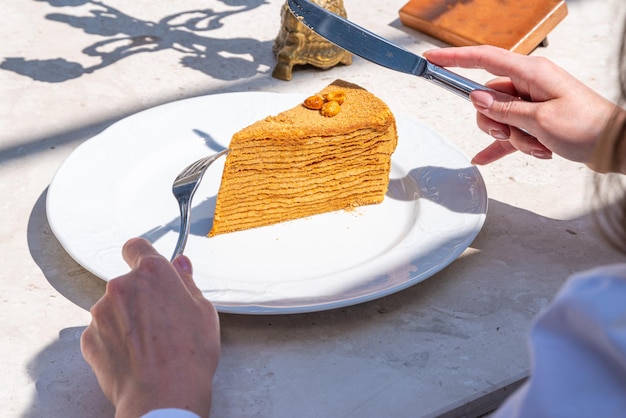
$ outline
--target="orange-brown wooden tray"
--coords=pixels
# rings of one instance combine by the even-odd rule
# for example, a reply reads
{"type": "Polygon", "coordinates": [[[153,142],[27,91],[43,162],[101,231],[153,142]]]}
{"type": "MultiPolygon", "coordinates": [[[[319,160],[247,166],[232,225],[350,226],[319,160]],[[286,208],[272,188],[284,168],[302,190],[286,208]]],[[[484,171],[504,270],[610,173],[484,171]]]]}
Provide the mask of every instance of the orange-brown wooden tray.
{"type": "Polygon", "coordinates": [[[425,33],[433,37],[455,46],[490,44],[524,54],[529,53],[545,40],[547,36],[567,15],[567,6],[564,0],[411,0],[399,10],[400,21],[407,26],[425,33]]]}

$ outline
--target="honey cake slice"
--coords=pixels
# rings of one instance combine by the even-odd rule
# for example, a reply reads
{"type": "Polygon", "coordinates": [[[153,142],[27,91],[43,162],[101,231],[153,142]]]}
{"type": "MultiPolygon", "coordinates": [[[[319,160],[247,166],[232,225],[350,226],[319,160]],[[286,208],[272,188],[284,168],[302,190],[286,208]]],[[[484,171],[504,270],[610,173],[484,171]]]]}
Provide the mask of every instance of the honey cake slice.
{"type": "Polygon", "coordinates": [[[382,202],[387,191],[392,156],[397,144],[397,130],[394,116],[384,102],[360,86],[338,79],[316,94],[318,98],[343,97],[337,114],[325,117],[322,111],[308,108],[303,104],[256,122],[234,134],[231,140],[216,201],[214,221],[209,236],[263,226],[342,209],[352,209],[358,206],[382,202]]]}

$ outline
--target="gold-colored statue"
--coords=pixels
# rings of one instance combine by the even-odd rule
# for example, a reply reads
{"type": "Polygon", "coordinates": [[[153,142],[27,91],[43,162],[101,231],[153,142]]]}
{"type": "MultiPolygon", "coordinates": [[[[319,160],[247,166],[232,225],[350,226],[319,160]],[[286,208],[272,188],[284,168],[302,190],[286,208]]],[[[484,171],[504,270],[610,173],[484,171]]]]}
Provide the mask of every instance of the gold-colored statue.
{"type": "MultiPolygon", "coordinates": [[[[288,80],[292,79],[292,69],[294,65],[302,65],[309,64],[322,69],[327,69],[339,64],[350,65],[352,61],[352,54],[346,51],[324,39],[307,27],[292,14],[286,2],[281,9],[281,28],[273,46],[273,51],[277,59],[277,63],[272,74],[274,78],[288,80]]],[[[312,0],[317,4],[338,15],[346,18],[346,12],[342,0],[312,0]]]]}

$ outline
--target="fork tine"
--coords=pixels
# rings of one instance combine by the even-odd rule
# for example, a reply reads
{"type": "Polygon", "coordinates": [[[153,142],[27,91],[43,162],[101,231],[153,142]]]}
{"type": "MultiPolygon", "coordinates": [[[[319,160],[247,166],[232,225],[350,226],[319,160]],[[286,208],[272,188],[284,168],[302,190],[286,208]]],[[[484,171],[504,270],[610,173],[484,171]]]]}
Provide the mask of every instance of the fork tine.
{"type": "Polygon", "coordinates": [[[216,159],[230,152],[230,149],[226,149],[217,153],[199,160],[191,164],[182,171],[176,178],[172,186],[172,191],[179,204],[181,222],[179,237],[173,254],[170,261],[172,261],[183,252],[189,234],[191,203],[194,193],[206,170],[216,159]]]}
{"type": "Polygon", "coordinates": [[[204,170],[216,159],[223,155],[230,150],[226,149],[217,153],[198,160],[191,164],[182,171],[176,178],[179,179],[193,175],[198,173],[204,170]]]}
{"type": "Polygon", "coordinates": [[[199,166],[202,170],[202,165],[206,163],[207,160],[211,158],[212,157],[206,157],[202,159],[197,161],[196,161],[185,168],[177,177],[177,179],[188,177],[193,174],[197,171],[198,171],[199,166]]]}

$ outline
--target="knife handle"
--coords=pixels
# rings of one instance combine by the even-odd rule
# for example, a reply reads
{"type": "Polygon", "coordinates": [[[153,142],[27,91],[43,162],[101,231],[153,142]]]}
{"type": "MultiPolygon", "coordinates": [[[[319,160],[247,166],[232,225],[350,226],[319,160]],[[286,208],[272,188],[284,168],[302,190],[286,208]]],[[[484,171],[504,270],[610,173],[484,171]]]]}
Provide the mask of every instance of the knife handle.
{"type": "MultiPolygon", "coordinates": [[[[494,91],[494,90],[450,71],[444,68],[428,62],[424,71],[421,76],[434,83],[468,100],[471,92],[475,90],[494,91]]],[[[525,129],[520,127],[515,127],[528,135],[532,136],[532,134],[525,129]]]]}
{"type": "Polygon", "coordinates": [[[428,62],[424,71],[421,76],[434,83],[468,100],[471,92],[475,90],[482,90],[491,91],[490,88],[459,75],[444,68],[428,62]]]}

